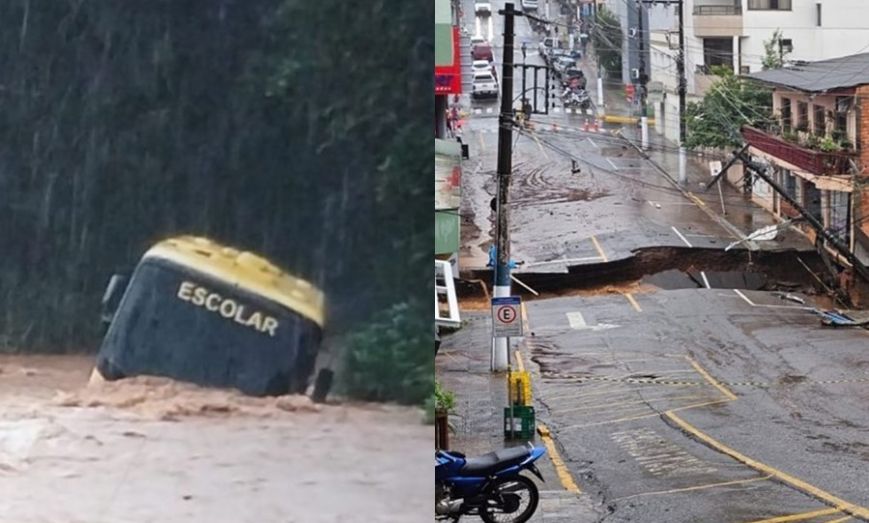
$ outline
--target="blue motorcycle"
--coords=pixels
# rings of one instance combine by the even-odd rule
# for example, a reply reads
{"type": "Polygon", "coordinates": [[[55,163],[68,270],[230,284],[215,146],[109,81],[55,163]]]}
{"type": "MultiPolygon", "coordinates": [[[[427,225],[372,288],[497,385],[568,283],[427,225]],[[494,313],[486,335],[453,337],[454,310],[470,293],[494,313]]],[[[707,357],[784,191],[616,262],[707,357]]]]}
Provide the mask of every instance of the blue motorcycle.
{"type": "Polygon", "coordinates": [[[457,521],[464,515],[477,515],[485,522],[524,523],[532,517],[539,502],[539,491],[533,480],[519,473],[527,469],[543,482],[543,477],[534,462],[547,452],[541,447],[535,447],[529,444],[488,453],[482,456],[469,458],[458,452],[437,450],[435,464],[436,500],[435,511],[437,519],[457,521]]]}

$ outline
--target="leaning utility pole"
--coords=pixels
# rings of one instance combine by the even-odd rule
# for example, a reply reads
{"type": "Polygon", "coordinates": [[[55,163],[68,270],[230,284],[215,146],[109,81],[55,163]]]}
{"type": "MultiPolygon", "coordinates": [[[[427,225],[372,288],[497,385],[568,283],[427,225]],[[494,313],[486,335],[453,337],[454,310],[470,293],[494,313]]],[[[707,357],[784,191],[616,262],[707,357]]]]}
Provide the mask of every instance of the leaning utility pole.
{"type": "MultiPolygon", "coordinates": [[[[496,251],[497,257],[494,275],[494,297],[509,297],[511,293],[511,282],[509,269],[510,249],[508,211],[508,197],[512,167],[512,133],[513,117],[512,113],[514,58],[514,17],[522,14],[514,9],[514,4],[508,2],[499,13],[504,15],[504,36],[501,104],[499,116],[497,173],[496,224],[496,251]]],[[[507,338],[493,338],[491,370],[495,372],[505,371],[508,367],[508,355],[509,351],[507,338]]]]}
{"type": "Polygon", "coordinates": [[[649,145],[647,109],[647,98],[646,94],[647,88],[647,78],[645,58],[644,39],[645,39],[644,32],[643,18],[644,12],[642,2],[637,1],[638,15],[638,29],[637,34],[639,41],[638,47],[639,53],[639,74],[640,92],[639,92],[641,108],[641,146],[643,150],[647,150],[649,145]]]}

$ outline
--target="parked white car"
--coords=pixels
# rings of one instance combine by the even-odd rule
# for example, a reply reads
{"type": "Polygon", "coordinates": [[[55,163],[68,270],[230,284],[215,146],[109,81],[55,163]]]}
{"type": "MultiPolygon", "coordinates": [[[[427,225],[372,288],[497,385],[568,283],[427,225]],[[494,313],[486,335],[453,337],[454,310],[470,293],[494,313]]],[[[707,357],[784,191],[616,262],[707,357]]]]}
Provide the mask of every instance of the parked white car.
{"type": "Polygon", "coordinates": [[[488,72],[475,72],[472,87],[472,98],[497,97],[498,95],[498,83],[492,73],[487,71],[488,72]]]}
{"type": "Polygon", "coordinates": [[[521,0],[521,5],[524,10],[530,10],[528,11],[537,10],[538,8],[538,0],[521,0]]]}
{"type": "Polygon", "coordinates": [[[492,63],[486,60],[474,60],[472,63],[472,70],[474,74],[479,73],[492,72],[492,63]]]}
{"type": "Polygon", "coordinates": [[[475,11],[477,15],[490,15],[492,8],[490,2],[476,2],[475,5],[475,11]]]}

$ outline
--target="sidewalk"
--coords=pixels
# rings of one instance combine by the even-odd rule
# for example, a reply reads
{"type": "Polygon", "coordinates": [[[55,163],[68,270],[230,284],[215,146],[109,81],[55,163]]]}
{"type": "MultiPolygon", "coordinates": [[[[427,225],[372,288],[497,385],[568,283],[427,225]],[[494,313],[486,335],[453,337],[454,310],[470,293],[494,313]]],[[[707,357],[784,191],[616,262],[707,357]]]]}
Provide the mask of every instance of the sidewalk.
{"type": "MultiPolygon", "coordinates": [[[[490,373],[491,320],[488,312],[462,311],[465,324],[458,332],[443,337],[441,349],[436,359],[436,376],[445,388],[454,392],[456,399],[456,413],[449,419],[455,430],[450,434],[450,448],[469,455],[476,455],[511,446],[522,445],[523,441],[505,441],[503,437],[503,408],[507,403],[506,375],[490,373]]],[[[541,496],[540,504],[531,522],[540,523],[579,523],[597,521],[599,517],[591,497],[587,493],[575,494],[563,488],[548,452],[537,464],[545,479],[545,484],[537,481],[541,496]]],[[[532,443],[538,446],[544,445],[538,434],[532,443]]]]}

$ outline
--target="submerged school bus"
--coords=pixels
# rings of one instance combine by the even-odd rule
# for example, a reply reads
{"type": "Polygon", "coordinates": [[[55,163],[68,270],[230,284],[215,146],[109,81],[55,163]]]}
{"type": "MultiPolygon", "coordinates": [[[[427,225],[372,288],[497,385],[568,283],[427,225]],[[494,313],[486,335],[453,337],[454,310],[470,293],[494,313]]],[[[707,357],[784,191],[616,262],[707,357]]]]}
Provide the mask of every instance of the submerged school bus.
{"type": "Polygon", "coordinates": [[[140,375],[164,376],[205,386],[230,387],[252,395],[274,395],[305,392],[314,370],[325,319],[323,293],[309,282],[285,273],[260,256],[223,246],[204,238],[185,236],[161,241],[145,253],[125,287],[113,276],[103,302],[117,302],[104,317],[109,323],[97,360],[95,377],[110,380],[140,375]]]}

